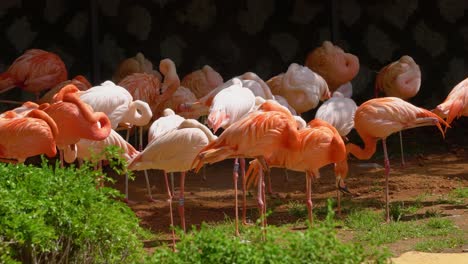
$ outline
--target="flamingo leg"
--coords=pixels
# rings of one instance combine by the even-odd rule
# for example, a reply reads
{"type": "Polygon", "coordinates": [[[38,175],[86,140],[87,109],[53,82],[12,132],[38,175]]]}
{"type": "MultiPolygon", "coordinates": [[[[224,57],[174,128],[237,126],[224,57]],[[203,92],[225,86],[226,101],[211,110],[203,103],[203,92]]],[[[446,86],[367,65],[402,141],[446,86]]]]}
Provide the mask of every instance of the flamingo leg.
{"type": "Polygon", "coordinates": [[[402,131],[399,131],[400,144],[401,154],[401,166],[404,167],[405,165],[405,160],[404,153],[403,144],[402,131]]]}
{"type": "Polygon", "coordinates": [[[289,182],[289,176],[288,171],[285,167],[284,170],[284,180],[285,182],[289,182]]]}
{"type": "Polygon", "coordinates": [[[238,221],[239,223],[238,206],[238,180],[239,172],[238,174],[239,169],[239,165],[238,158],[235,158],[234,162],[233,177],[234,186],[235,206],[235,235],[238,236],[239,236],[239,226],[238,221]]]}
{"type": "Polygon", "coordinates": [[[390,222],[389,209],[389,182],[388,178],[389,178],[390,167],[390,163],[388,157],[386,142],[386,140],[382,138],[382,142],[384,154],[385,174],[385,192],[386,212],[386,222],[388,223],[390,222]]]}
{"type": "Polygon", "coordinates": [[[245,160],[246,159],[242,158],[240,160],[241,173],[242,179],[242,186],[243,202],[242,221],[245,226],[247,224],[246,217],[246,203],[247,205],[246,196],[247,193],[246,188],[246,184],[245,165],[245,160]]]}
{"type": "Polygon", "coordinates": [[[129,202],[128,187],[128,172],[126,172],[125,175],[125,196],[124,200],[126,204],[127,203],[129,202]]]}
{"type": "Polygon", "coordinates": [[[338,216],[341,217],[341,193],[339,185],[340,183],[341,178],[336,178],[336,186],[337,202],[337,206],[338,216]]]}
{"type": "Polygon", "coordinates": [[[172,196],[167,175],[168,174],[164,171],[165,182],[166,188],[168,194],[168,198],[167,202],[169,203],[170,219],[170,227],[172,234],[173,245],[172,246],[173,251],[175,251],[175,246],[176,244],[175,239],[174,222],[173,215],[172,200],[172,196]]]}
{"type": "Polygon", "coordinates": [[[151,202],[155,202],[156,201],[152,196],[150,184],[148,175],[147,170],[144,170],[144,172],[146,184],[148,195],[147,199],[151,202]]]}
{"type": "Polygon", "coordinates": [[[257,202],[259,210],[262,227],[264,227],[264,217],[265,219],[264,210],[264,206],[265,208],[263,197],[263,184],[261,183],[265,182],[263,180],[263,171],[261,170],[259,170],[260,176],[259,174],[258,183],[257,198],[257,202]]]}
{"type": "Polygon", "coordinates": [[[265,175],[267,186],[268,194],[271,195],[273,194],[271,180],[271,171],[269,170],[267,171],[266,171],[265,175]]]}
{"type": "Polygon", "coordinates": [[[207,180],[206,175],[206,165],[204,165],[202,169],[202,181],[206,181],[207,180]]]}
{"type": "Polygon", "coordinates": [[[62,149],[59,149],[60,165],[62,169],[64,166],[64,153],[62,149]]]}
{"type": "Polygon", "coordinates": [[[185,220],[185,213],[184,206],[185,202],[184,197],[184,192],[185,178],[186,174],[185,172],[181,172],[180,182],[179,199],[179,216],[180,214],[182,228],[184,232],[186,231],[185,220]]]}
{"type": "Polygon", "coordinates": [[[312,175],[308,172],[306,172],[306,201],[308,212],[308,216],[310,225],[312,226],[313,221],[312,208],[313,205],[311,197],[312,179],[312,175]]]}

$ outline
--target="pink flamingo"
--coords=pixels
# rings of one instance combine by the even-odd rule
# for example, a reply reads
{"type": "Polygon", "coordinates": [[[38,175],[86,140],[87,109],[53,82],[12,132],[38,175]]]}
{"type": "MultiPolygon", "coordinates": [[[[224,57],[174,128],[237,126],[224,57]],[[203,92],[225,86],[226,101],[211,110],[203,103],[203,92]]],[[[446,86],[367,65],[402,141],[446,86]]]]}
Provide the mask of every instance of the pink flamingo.
{"type": "Polygon", "coordinates": [[[146,73],[154,75],[160,81],[162,81],[162,76],[158,71],[153,69],[153,65],[152,62],[145,58],[142,52],[138,52],[134,57],[127,58],[121,62],[114,73],[112,78],[113,82],[118,83],[127,76],[136,73],[146,73]]]}
{"type": "Polygon", "coordinates": [[[449,126],[445,121],[435,114],[425,109],[417,107],[397,97],[383,97],[369,100],[360,105],[355,112],[354,123],[355,128],[364,143],[364,149],[352,143],[346,145],[347,152],[352,154],[360,160],[370,159],[376,150],[376,143],[381,138],[384,154],[385,173],[386,187],[385,191],[386,209],[386,221],[390,222],[389,211],[388,184],[388,178],[390,170],[390,165],[387,152],[386,142],[386,138],[390,135],[401,130],[424,126],[436,125],[443,135],[444,135],[441,125],[449,126]]]}
{"type": "Polygon", "coordinates": [[[181,82],[181,85],[188,88],[194,93],[197,98],[201,98],[217,87],[223,83],[223,79],[220,74],[211,67],[209,65],[205,65],[200,69],[192,72],[184,76],[181,82]]]}
{"type": "MultiPolygon", "coordinates": [[[[169,198],[168,199],[171,216],[171,226],[173,226],[172,207],[172,197],[169,186],[167,176],[167,172],[181,172],[180,184],[179,207],[179,212],[181,219],[181,224],[184,231],[186,230],[185,225],[184,202],[184,186],[186,173],[185,172],[194,168],[194,163],[192,162],[198,154],[200,150],[217,138],[208,128],[197,121],[193,119],[187,119],[180,124],[177,129],[157,137],[147,145],[145,149],[132,159],[128,167],[129,170],[160,169],[164,171],[166,186],[169,198]]],[[[175,243],[175,235],[173,230],[172,232],[174,245],[175,243]]]]}
{"type": "Polygon", "coordinates": [[[451,91],[448,95],[446,99],[433,110],[435,113],[444,118],[446,118],[447,123],[450,124],[452,123],[454,119],[458,118],[461,116],[468,116],[468,77],[466,79],[457,84],[451,91]]]}
{"type": "Polygon", "coordinates": [[[346,53],[339,47],[328,41],[324,41],[321,46],[314,49],[308,54],[305,61],[305,65],[325,79],[328,85],[329,90],[332,93],[338,89],[342,85],[351,81],[356,76],[359,71],[359,58],[350,53],[346,53]]]}
{"type": "MultiPolygon", "coordinates": [[[[416,95],[420,89],[421,81],[421,72],[419,67],[415,62],[412,57],[405,55],[398,60],[382,68],[377,75],[375,85],[375,97],[378,97],[379,92],[383,92],[387,96],[400,98],[404,100],[408,100],[416,95]]],[[[403,147],[402,132],[399,131],[401,155],[401,163],[403,167],[405,164],[403,147]]]]}

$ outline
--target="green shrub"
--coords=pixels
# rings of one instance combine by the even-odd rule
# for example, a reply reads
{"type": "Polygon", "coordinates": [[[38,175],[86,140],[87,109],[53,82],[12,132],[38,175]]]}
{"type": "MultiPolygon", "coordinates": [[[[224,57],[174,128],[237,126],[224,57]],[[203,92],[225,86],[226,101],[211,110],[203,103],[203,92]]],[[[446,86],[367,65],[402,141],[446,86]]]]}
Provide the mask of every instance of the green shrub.
{"type": "Polygon", "coordinates": [[[267,227],[265,237],[262,229],[257,226],[249,227],[244,227],[239,237],[233,236],[233,229],[226,228],[221,225],[213,226],[202,224],[199,230],[194,229],[188,234],[180,233],[181,239],[177,244],[175,253],[168,247],[159,248],[148,259],[147,263],[201,263],[205,264],[214,263],[218,264],[227,263],[345,263],[384,263],[387,255],[381,252],[365,252],[361,245],[341,242],[337,237],[333,228],[333,212],[329,212],[327,219],[323,222],[314,221],[314,225],[303,232],[299,231],[292,231],[288,228],[271,226],[267,227]]]}
{"type": "Polygon", "coordinates": [[[143,235],[148,235],[139,226],[139,221],[130,208],[123,203],[114,199],[121,196],[118,191],[110,188],[96,188],[96,179],[102,172],[92,170],[89,163],[77,169],[72,166],[67,168],[61,168],[56,164],[50,167],[44,159],[40,167],[21,164],[16,165],[8,164],[0,164],[0,195],[2,199],[0,203],[0,260],[11,258],[26,263],[114,263],[123,262],[128,263],[137,262],[142,259],[143,245],[140,240],[143,235]]]}

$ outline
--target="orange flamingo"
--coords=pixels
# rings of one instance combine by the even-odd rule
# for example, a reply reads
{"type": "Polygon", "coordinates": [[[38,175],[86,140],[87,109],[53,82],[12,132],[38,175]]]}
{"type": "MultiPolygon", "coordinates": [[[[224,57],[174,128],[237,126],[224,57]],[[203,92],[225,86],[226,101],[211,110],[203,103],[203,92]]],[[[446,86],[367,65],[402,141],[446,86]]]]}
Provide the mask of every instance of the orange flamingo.
{"type": "Polygon", "coordinates": [[[356,76],[359,71],[359,58],[350,53],[346,53],[339,47],[328,41],[324,41],[322,46],[316,48],[309,53],[306,58],[305,65],[315,72],[322,76],[326,81],[331,93],[332,93],[342,85],[352,80],[356,76]]]}
{"type": "Polygon", "coordinates": [[[468,116],[468,77],[466,79],[457,84],[448,95],[446,99],[433,110],[435,113],[444,118],[446,118],[447,123],[450,124],[452,123],[454,119],[458,118],[461,116],[468,116]]]}
{"type": "MultiPolygon", "coordinates": [[[[405,55],[398,60],[382,68],[377,75],[375,85],[375,97],[378,97],[379,92],[383,92],[386,96],[397,97],[404,100],[408,100],[416,95],[420,89],[421,81],[421,72],[419,67],[413,59],[412,57],[405,55]]],[[[405,164],[403,147],[402,132],[399,131],[401,155],[401,163],[403,167],[405,164]]]]}
{"type": "MultiPolygon", "coordinates": [[[[308,127],[303,129],[299,130],[299,143],[293,148],[289,148],[284,151],[274,152],[276,153],[265,160],[270,167],[277,167],[286,168],[295,171],[306,172],[306,190],[308,214],[310,223],[312,223],[312,210],[311,189],[312,179],[320,177],[319,169],[322,167],[331,163],[335,163],[336,184],[338,197],[338,209],[340,212],[340,207],[339,190],[348,191],[343,180],[347,174],[347,168],[346,150],[344,142],[337,130],[330,124],[320,119],[314,119],[308,123],[308,127]]],[[[253,160],[250,165],[246,175],[249,180],[249,184],[255,182],[255,177],[261,168],[258,160],[253,160]]]]}
{"type": "Polygon", "coordinates": [[[180,85],[180,81],[173,61],[169,59],[163,59],[160,63],[159,68],[164,77],[162,84],[154,75],[145,73],[135,73],[128,76],[121,80],[118,84],[128,90],[135,100],[139,100],[149,103],[153,116],[153,120],[160,116],[161,113],[164,109],[164,102],[170,99],[180,85]]]}
{"type": "Polygon", "coordinates": [[[220,74],[211,67],[209,65],[205,65],[200,69],[192,72],[184,76],[181,81],[181,85],[188,88],[194,93],[197,98],[201,98],[220,85],[223,84],[223,79],[220,74]]]}
{"type": "Polygon", "coordinates": [[[103,112],[93,112],[90,106],[82,102],[79,98],[77,92],[79,91],[77,87],[71,84],[70,84],[61,89],[54,97],[55,103],[43,109],[56,123],[58,128],[58,133],[55,139],[57,147],[60,152],[60,159],[63,166],[63,150],[67,147],[72,147],[76,154],[76,144],[81,138],[92,140],[103,140],[109,136],[111,129],[111,124],[109,118],[103,112]]]}
{"type": "MultiPolygon", "coordinates": [[[[273,101],[267,101],[259,106],[259,111],[252,112],[231,125],[215,140],[202,149],[199,155],[193,160],[197,171],[202,167],[204,163],[213,163],[232,158],[258,158],[262,165],[264,170],[268,171],[268,166],[265,160],[276,153],[291,147],[297,147],[299,138],[296,121],[288,110],[284,107],[273,101]]],[[[259,194],[257,202],[262,216],[265,208],[263,196],[259,194]]],[[[259,188],[263,188],[263,173],[260,173],[259,182],[259,188]]],[[[261,224],[266,225],[265,219],[263,216],[261,224]]]]}
{"type": "Polygon", "coordinates": [[[352,154],[360,160],[370,159],[376,150],[376,144],[379,139],[382,139],[382,143],[384,154],[385,173],[386,187],[385,191],[386,211],[386,221],[390,222],[389,213],[388,180],[390,169],[390,165],[387,152],[386,142],[386,138],[390,135],[401,130],[424,126],[436,125],[444,137],[444,134],[441,125],[449,126],[444,120],[435,114],[425,109],[417,107],[397,97],[383,97],[369,100],[365,102],[356,109],[354,120],[354,126],[364,143],[364,149],[354,144],[350,143],[346,145],[347,152],[352,154]]]}
{"type": "Polygon", "coordinates": [[[56,156],[56,148],[55,139],[58,134],[58,129],[54,120],[43,111],[38,109],[34,109],[23,115],[20,115],[12,111],[6,111],[0,119],[0,160],[8,162],[18,162],[23,163],[29,157],[44,154],[50,157],[56,156]]]}
{"type": "Polygon", "coordinates": [[[0,93],[15,87],[19,87],[36,95],[36,100],[39,100],[39,94],[43,91],[51,88],[67,79],[68,74],[64,63],[59,56],[53,53],[38,49],[30,49],[15,60],[7,70],[5,73],[0,74],[0,93]]]}

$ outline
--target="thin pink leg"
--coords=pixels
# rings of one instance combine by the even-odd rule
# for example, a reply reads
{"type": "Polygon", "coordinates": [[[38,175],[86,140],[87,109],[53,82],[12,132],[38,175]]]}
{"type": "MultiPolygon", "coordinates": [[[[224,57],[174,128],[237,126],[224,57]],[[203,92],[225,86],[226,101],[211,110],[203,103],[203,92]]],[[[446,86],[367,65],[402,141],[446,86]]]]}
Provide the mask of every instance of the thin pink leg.
{"type": "Polygon", "coordinates": [[[312,225],[313,222],[312,207],[313,206],[311,196],[312,180],[312,176],[311,174],[307,172],[306,175],[306,197],[307,201],[306,201],[308,212],[308,216],[310,225],[312,225]]]}
{"type": "Polygon", "coordinates": [[[245,226],[247,224],[246,217],[246,202],[247,204],[246,197],[247,192],[246,188],[246,184],[245,165],[245,160],[246,159],[242,158],[240,160],[241,173],[242,179],[242,186],[243,202],[242,221],[242,222],[245,226]]]}
{"type": "Polygon", "coordinates": [[[180,182],[179,199],[179,214],[181,218],[181,223],[184,233],[186,230],[185,221],[184,202],[185,204],[184,196],[184,192],[185,178],[186,174],[185,172],[181,172],[180,182]]]}
{"type": "Polygon", "coordinates": [[[260,176],[259,174],[258,183],[257,200],[260,216],[262,227],[264,227],[264,220],[265,216],[264,213],[264,208],[263,191],[263,171],[261,170],[259,170],[260,176]]]}
{"type": "Polygon", "coordinates": [[[385,176],[385,192],[386,212],[386,222],[388,223],[390,222],[389,209],[389,182],[388,178],[389,178],[390,167],[390,163],[388,157],[387,149],[386,144],[386,140],[382,138],[382,142],[384,154],[385,176]]]}
{"type": "Polygon", "coordinates": [[[405,166],[405,162],[404,151],[403,144],[402,131],[399,131],[400,142],[401,156],[401,166],[403,167],[405,166]]]}
{"type": "Polygon", "coordinates": [[[271,171],[269,170],[267,170],[265,174],[266,182],[267,182],[268,194],[271,195],[273,194],[271,180],[271,171]]]}
{"type": "Polygon", "coordinates": [[[238,221],[239,223],[238,206],[238,175],[239,167],[238,158],[235,158],[234,163],[233,176],[234,186],[235,206],[235,235],[238,236],[239,236],[239,226],[238,221]]]}
{"type": "Polygon", "coordinates": [[[176,243],[175,240],[174,221],[173,217],[172,200],[172,196],[167,175],[167,174],[164,170],[164,174],[165,180],[166,188],[168,195],[168,199],[170,214],[170,227],[172,234],[173,245],[172,246],[174,252],[176,243]]]}

